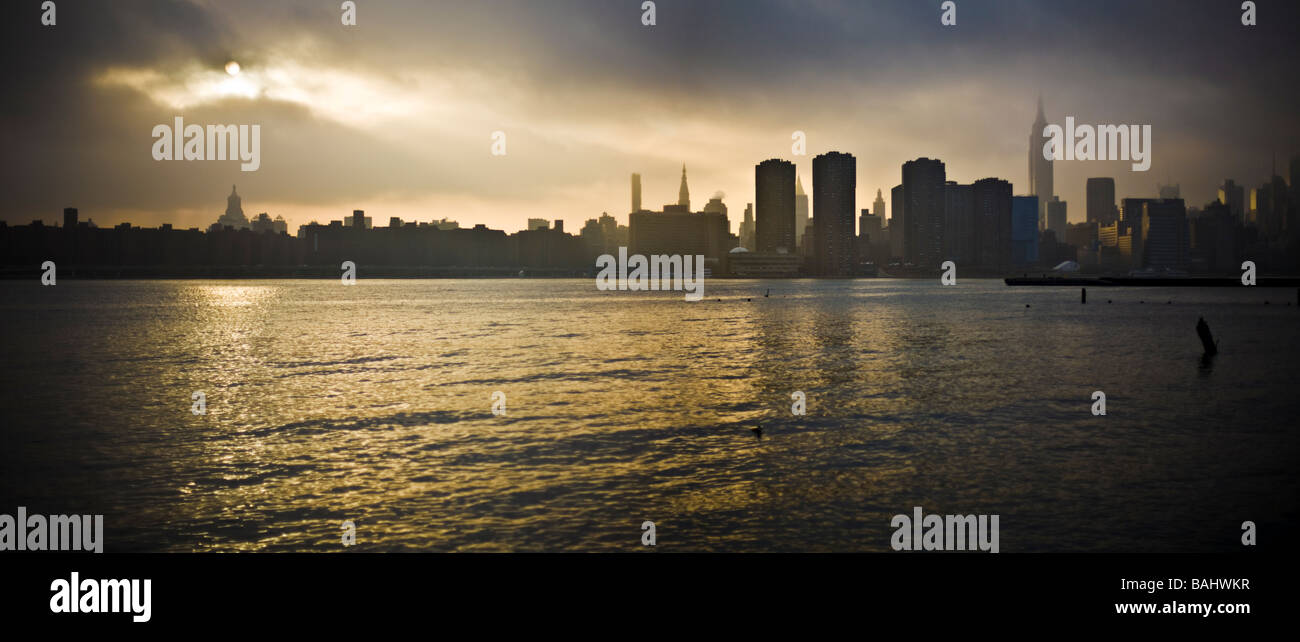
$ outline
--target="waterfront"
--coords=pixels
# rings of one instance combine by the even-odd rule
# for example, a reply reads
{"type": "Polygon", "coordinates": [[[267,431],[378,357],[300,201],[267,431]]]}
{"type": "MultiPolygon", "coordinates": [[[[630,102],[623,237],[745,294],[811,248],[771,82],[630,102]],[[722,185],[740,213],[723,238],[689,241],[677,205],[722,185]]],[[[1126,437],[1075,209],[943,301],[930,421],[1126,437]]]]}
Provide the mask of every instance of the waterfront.
{"type": "Polygon", "coordinates": [[[355,520],[358,551],[483,551],[640,550],[640,524],[656,521],[659,550],[778,551],[888,551],[891,516],[922,505],[928,513],[1001,514],[1001,551],[1239,551],[1239,524],[1254,519],[1269,539],[1295,533],[1297,439],[1293,428],[1300,339],[1292,291],[1259,288],[1095,290],[1082,306],[1077,288],[1010,288],[995,280],[963,280],[948,289],[934,281],[706,281],[703,302],[684,302],[680,292],[601,292],[590,280],[360,280],[354,288],[322,280],[60,282],[44,289],[34,281],[0,283],[4,323],[0,507],[52,514],[104,513],[106,551],[340,550],[339,523],[355,520]],[[1203,315],[1222,344],[1215,362],[1203,364],[1194,326],[1203,315]],[[793,391],[807,394],[807,416],[790,415],[793,391]],[[1107,416],[1090,414],[1094,390],[1107,393],[1107,416]],[[193,391],[206,394],[207,416],[191,415],[193,391]],[[507,395],[507,416],[490,412],[495,390],[507,395]]]}

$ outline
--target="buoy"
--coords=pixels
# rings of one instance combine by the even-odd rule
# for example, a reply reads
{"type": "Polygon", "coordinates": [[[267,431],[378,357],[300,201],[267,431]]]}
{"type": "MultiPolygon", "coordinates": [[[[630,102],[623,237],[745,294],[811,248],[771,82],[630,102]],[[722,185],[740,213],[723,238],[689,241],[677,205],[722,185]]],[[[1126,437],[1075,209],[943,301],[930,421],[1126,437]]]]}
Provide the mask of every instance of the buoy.
{"type": "Polygon", "coordinates": [[[762,436],[762,429],[761,425],[755,426],[757,427],[750,428],[751,432],[755,434],[757,438],[761,440],[762,436]]]}

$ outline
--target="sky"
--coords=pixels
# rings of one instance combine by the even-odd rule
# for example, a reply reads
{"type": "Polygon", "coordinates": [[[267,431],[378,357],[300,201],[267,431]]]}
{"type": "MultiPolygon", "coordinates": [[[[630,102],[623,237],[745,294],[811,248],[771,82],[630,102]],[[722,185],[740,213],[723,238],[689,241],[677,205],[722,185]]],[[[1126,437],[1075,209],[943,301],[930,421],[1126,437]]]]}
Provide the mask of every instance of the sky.
{"type": "Polygon", "coordinates": [[[645,208],[676,202],[682,164],[687,166],[693,209],[722,192],[734,231],[754,196],[754,164],[772,157],[794,161],[810,195],[812,157],[832,149],[857,156],[858,209],[900,182],[902,162],[922,156],[944,160],[949,180],[1008,179],[1016,194],[1028,194],[1029,134],[1040,94],[1050,123],[1151,124],[1153,143],[1151,170],[1135,173],[1128,162],[1080,161],[1055,163],[1056,194],[1067,202],[1071,222],[1085,219],[1084,184],[1089,176],[1114,176],[1119,196],[1155,196],[1158,184],[1179,183],[1189,207],[1208,203],[1225,177],[1254,188],[1270,175],[1274,154],[1280,176],[1300,149],[1295,1],[1257,0],[1257,25],[1243,26],[1239,1],[956,1],[957,25],[944,27],[938,0],[657,0],[654,26],[643,25],[642,0],[356,0],[356,26],[344,26],[339,0],[225,0],[84,2],[56,0],[56,25],[42,26],[40,0],[7,4],[3,45],[8,63],[0,122],[7,153],[0,218],[11,224],[58,220],[69,205],[97,223],[207,228],[224,210],[231,184],[237,184],[246,215],[284,216],[290,226],[339,219],[360,208],[376,222],[447,219],[512,231],[525,227],[528,218],[562,219],[570,233],[605,211],[625,223],[630,206],[629,174],[641,173],[645,208]],[[181,115],[187,124],[260,124],[261,167],[244,173],[237,161],[156,161],[152,129],[181,115]],[[794,131],[806,133],[807,155],[791,154],[794,131]],[[492,155],[493,131],[505,133],[505,155],[492,155]],[[242,66],[236,77],[224,70],[230,60],[242,66]]]}

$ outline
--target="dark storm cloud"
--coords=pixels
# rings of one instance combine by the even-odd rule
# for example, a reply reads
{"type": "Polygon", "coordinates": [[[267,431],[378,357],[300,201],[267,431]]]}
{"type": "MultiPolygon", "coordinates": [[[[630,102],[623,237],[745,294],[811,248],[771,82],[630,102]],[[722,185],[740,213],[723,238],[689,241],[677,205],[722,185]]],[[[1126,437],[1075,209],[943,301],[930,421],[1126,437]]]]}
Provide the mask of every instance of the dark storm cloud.
{"type": "Polygon", "coordinates": [[[1211,198],[1218,181],[1231,175],[1250,186],[1262,182],[1271,152],[1285,158],[1300,149],[1294,113],[1300,102],[1294,70],[1297,3],[1258,1],[1259,26],[1241,26],[1239,2],[958,2],[958,26],[939,25],[939,2],[658,0],[656,27],[641,26],[640,0],[358,2],[359,27],[340,28],[338,2],[61,2],[57,28],[39,25],[39,2],[22,2],[6,22],[5,57],[11,62],[0,123],[8,148],[5,220],[53,219],[62,205],[157,213],[155,224],[173,210],[220,207],[224,186],[237,181],[269,200],[329,205],[383,195],[453,194],[485,201],[585,190],[591,181],[608,180],[581,208],[621,212],[625,188],[608,176],[643,167],[668,183],[680,149],[647,158],[620,138],[641,128],[672,133],[697,120],[703,135],[694,156],[717,160],[696,173],[714,184],[695,188],[703,195],[719,187],[743,201],[752,185],[728,183],[768,155],[788,155],[790,130],[808,130],[811,153],[837,147],[859,155],[865,190],[897,183],[897,165],[918,155],[941,155],[961,181],[996,174],[1023,186],[1027,135],[1035,96],[1043,93],[1052,123],[1074,114],[1084,122],[1151,123],[1157,138],[1152,172],[1135,175],[1105,164],[1058,164],[1058,190],[1080,218],[1082,181],[1087,175],[1116,174],[1122,192],[1145,194],[1166,177],[1181,182],[1191,205],[1211,198]],[[416,92],[429,77],[477,80],[455,96],[500,113],[517,153],[507,171],[485,155],[487,124],[431,121],[417,136],[329,118],[314,106],[261,96],[210,101],[186,111],[187,122],[262,122],[263,169],[241,174],[234,165],[154,162],[149,156],[149,129],[177,112],[138,88],[95,82],[110,68],[148,69],[167,77],[196,64],[214,69],[234,58],[250,69],[273,64],[272,51],[320,68],[357,74],[416,92]],[[727,127],[733,136],[771,140],[760,151],[728,151],[740,144],[708,135],[727,127]]]}

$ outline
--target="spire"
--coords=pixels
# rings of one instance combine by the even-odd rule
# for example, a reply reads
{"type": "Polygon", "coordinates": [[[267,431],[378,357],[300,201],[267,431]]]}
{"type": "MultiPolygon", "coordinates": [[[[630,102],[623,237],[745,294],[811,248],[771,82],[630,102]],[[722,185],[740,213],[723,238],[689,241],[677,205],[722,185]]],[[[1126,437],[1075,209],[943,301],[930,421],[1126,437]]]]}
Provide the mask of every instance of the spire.
{"type": "Polygon", "coordinates": [[[233,183],[232,185],[232,191],[231,196],[236,195],[236,187],[233,183]]]}
{"type": "Polygon", "coordinates": [[[1037,113],[1036,122],[1046,122],[1042,97],[1040,92],[1038,97],[1037,106],[1037,113]]]}
{"type": "Polygon", "coordinates": [[[882,194],[881,189],[878,188],[876,198],[878,199],[882,199],[882,194]]]}
{"type": "Polygon", "coordinates": [[[802,187],[801,182],[801,177],[797,175],[796,182],[796,195],[806,195],[802,187]]]}
{"type": "Polygon", "coordinates": [[[687,184],[687,177],[685,164],[683,164],[682,173],[681,184],[679,192],[679,200],[678,204],[685,207],[689,210],[689,192],[687,184]]]}

